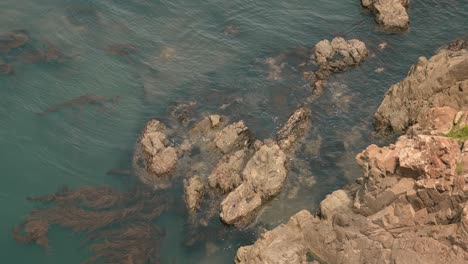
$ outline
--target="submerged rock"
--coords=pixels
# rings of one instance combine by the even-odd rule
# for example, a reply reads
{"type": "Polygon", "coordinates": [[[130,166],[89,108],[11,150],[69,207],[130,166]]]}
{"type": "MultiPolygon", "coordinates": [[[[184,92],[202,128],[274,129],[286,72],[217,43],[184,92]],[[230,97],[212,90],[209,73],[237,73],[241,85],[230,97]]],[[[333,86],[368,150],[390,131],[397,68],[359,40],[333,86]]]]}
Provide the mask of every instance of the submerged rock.
{"type": "Polygon", "coordinates": [[[428,60],[424,57],[420,57],[418,63],[412,66],[406,78],[398,83],[391,86],[387,92],[382,102],[375,115],[376,126],[379,131],[394,131],[398,133],[402,133],[411,125],[419,122],[424,118],[422,114],[427,114],[429,109],[436,107],[449,106],[457,110],[468,110],[468,51],[466,42],[460,41],[456,41],[457,45],[448,45],[453,48],[442,49],[438,53],[428,60]]]}
{"type": "Polygon", "coordinates": [[[4,34],[0,34],[0,53],[7,53],[16,48],[18,48],[24,45],[29,41],[29,37],[25,31],[21,30],[16,30],[18,31],[14,31],[4,34]]]}
{"type": "Polygon", "coordinates": [[[185,199],[188,210],[192,212],[198,209],[205,192],[205,187],[200,177],[201,176],[194,176],[190,178],[185,180],[184,181],[184,185],[185,199]]]}
{"type": "Polygon", "coordinates": [[[286,178],[287,173],[286,162],[286,156],[279,146],[273,140],[267,140],[263,143],[257,143],[258,149],[253,156],[248,162],[244,169],[242,174],[244,179],[243,183],[239,186],[225,198],[221,204],[222,209],[220,215],[221,219],[227,224],[242,224],[248,221],[250,216],[266,201],[280,192],[286,178]]]}

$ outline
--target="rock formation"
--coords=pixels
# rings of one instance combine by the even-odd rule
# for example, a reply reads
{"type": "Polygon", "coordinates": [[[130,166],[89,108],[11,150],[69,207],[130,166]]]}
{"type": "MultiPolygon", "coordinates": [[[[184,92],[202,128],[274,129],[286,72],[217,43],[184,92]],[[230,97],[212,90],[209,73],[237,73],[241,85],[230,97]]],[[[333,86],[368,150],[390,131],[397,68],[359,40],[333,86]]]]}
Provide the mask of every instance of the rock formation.
{"type": "Polygon", "coordinates": [[[212,172],[209,177],[209,185],[213,188],[219,188],[222,192],[226,193],[231,191],[242,183],[242,177],[241,172],[245,165],[245,162],[248,155],[246,150],[238,150],[232,154],[224,156],[218,163],[215,168],[212,172]]]}
{"type": "Polygon", "coordinates": [[[468,115],[465,88],[467,70],[465,43],[457,42],[428,61],[413,67],[407,79],[391,87],[376,115],[384,129],[388,127],[401,132],[407,130],[407,134],[399,137],[395,144],[384,147],[371,145],[356,156],[356,161],[363,169],[363,175],[356,182],[330,194],[321,203],[316,215],[304,210],[292,217],[289,222],[263,234],[253,245],[242,247],[237,252],[235,263],[275,263],[311,263],[313,258],[324,263],[468,263],[468,165],[468,133],[467,129],[468,115]]]}
{"type": "Polygon", "coordinates": [[[392,85],[385,95],[384,99],[375,115],[376,126],[379,131],[394,131],[398,133],[404,132],[410,125],[420,122],[422,115],[427,113],[430,108],[442,106],[449,106],[458,110],[468,110],[468,43],[463,41],[458,41],[453,43],[447,48],[440,50],[438,53],[428,60],[424,57],[420,57],[418,63],[411,67],[407,77],[399,83],[392,85]]]}
{"type": "Polygon", "coordinates": [[[286,123],[277,133],[277,142],[269,139],[262,142],[258,141],[254,143],[256,151],[244,167],[241,176],[239,169],[245,154],[237,152],[226,160],[221,162],[214,171],[211,177],[218,180],[219,183],[228,182],[227,187],[232,186],[233,180],[237,187],[222,201],[220,217],[227,224],[243,225],[249,222],[256,211],[267,201],[279,193],[284,185],[288,171],[287,166],[287,159],[292,157],[295,148],[304,137],[310,125],[310,110],[305,107],[300,107],[291,115],[286,123]],[[220,167],[227,173],[220,173],[220,167]],[[226,178],[229,174],[231,178],[226,178]]]}
{"type": "Polygon", "coordinates": [[[277,194],[281,189],[286,178],[287,173],[286,164],[286,156],[277,143],[271,140],[267,140],[263,143],[257,142],[257,150],[253,156],[246,165],[242,173],[243,174],[244,182],[226,197],[221,204],[221,211],[220,216],[223,221],[228,224],[235,224],[241,221],[244,221],[267,200],[277,194]]]}
{"type": "Polygon", "coordinates": [[[277,140],[279,145],[285,152],[289,152],[293,147],[297,145],[298,141],[303,138],[307,130],[310,126],[309,120],[311,115],[311,111],[305,107],[301,107],[295,111],[290,117],[286,123],[277,133],[277,140]]]}
{"type": "Polygon", "coordinates": [[[200,177],[201,176],[194,176],[190,178],[185,180],[184,179],[184,184],[185,200],[189,211],[193,211],[197,210],[203,197],[205,191],[205,187],[200,177]]]}
{"type": "Polygon", "coordinates": [[[409,25],[409,18],[407,10],[409,5],[410,0],[361,0],[362,5],[366,8],[370,9],[375,15],[375,19],[378,24],[382,26],[386,30],[395,31],[406,30],[409,25]]]}
{"type": "Polygon", "coordinates": [[[468,233],[465,229],[464,211],[468,208],[466,193],[468,189],[468,175],[455,169],[466,154],[461,152],[461,144],[457,140],[440,136],[418,135],[413,138],[402,136],[395,145],[382,148],[372,145],[357,156],[358,163],[365,169],[365,176],[359,179],[358,183],[333,193],[320,203],[320,214],[315,216],[306,211],[299,212],[286,224],[264,234],[254,245],[240,248],[237,254],[236,263],[266,263],[307,263],[307,254],[312,254],[318,259],[328,263],[406,263],[410,261],[418,263],[439,263],[445,261],[452,263],[465,263],[468,259],[468,233]]]}
{"type": "Polygon", "coordinates": [[[166,188],[170,186],[170,182],[167,176],[175,169],[178,158],[178,150],[170,145],[167,136],[167,129],[164,124],[152,118],[146,125],[136,145],[133,163],[134,170],[142,182],[155,188],[166,188]]]}
{"type": "Polygon", "coordinates": [[[368,56],[368,51],[366,45],[361,41],[356,39],[346,40],[340,37],[337,37],[330,41],[326,39],[321,41],[316,44],[314,50],[315,62],[318,64],[319,68],[315,73],[307,72],[303,74],[305,78],[314,82],[314,86],[318,89],[320,89],[326,79],[334,73],[341,72],[347,69],[348,67],[357,65],[363,62],[368,56]]]}

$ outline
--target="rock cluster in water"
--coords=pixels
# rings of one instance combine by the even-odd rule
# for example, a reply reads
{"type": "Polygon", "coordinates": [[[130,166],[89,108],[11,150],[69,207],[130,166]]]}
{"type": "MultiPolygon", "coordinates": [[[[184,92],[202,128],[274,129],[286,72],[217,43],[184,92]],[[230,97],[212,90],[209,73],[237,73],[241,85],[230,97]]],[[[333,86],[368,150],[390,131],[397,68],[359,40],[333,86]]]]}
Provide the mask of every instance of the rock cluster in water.
{"type": "Polygon", "coordinates": [[[263,234],[254,245],[239,248],[236,257],[236,263],[311,263],[310,255],[326,263],[466,263],[468,259],[468,165],[468,135],[454,135],[453,131],[466,130],[468,119],[467,103],[459,93],[465,91],[449,92],[452,86],[462,87],[467,80],[465,62],[466,54],[465,45],[458,42],[457,48],[444,49],[420,67],[414,66],[406,80],[391,87],[377,115],[381,115],[385,106],[390,105],[401,116],[388,114],[384,116],[390,119],[395,116],[399,122],[382,122],[378,124],[391,125],[408,132],[386,148],[371,145],[357,155],[356,160],[365,174],[354,183],[327,196],[320,204],[319,214],[313,215],[305,209],[292,217],[289,222],[263,234]],[[421,103],[424,97],[428,102],[421,103]]]}
{"type": "Polygon", "coordinates": [[[291,116],[282,129],[278,131],[277,140],[268,139],[263,141],[253,141],[250,131],[243,121],[228,124],[226,116],[212,115],[206,117],[187,132],[183,141],[179,146],[172,146],[168,138],[168,129],[158,120],[150,120],[143,130],[142,134],[138,140],[134,156],[134,168],[135,172],[143,183],[157,189],[169,188],[173,180],[172,174],[182,174],[186,176],[184,182],[185,198],[187,206],[193,218],[204,224],[221,208],[219,214],[222,221],[231,225],[243,225],[249,223],[257,210],[267,201],[279,193],[283,186],[288,172],[287,165],[288,157],[292,157],[295,147],[304,136],[309,126],[310,116],[310,110],[305,107],[300,107],[291,116]]]}
{"type": "Polygon", "coordinates": [[[381,25],[385,30],[396,31],[406,30],[409,25],[409,18],[407,10],[409,6],[409,0],[361,0],[361,4],[365,7],[371,10],[375,15],[375,19],[379,25],[381,25]]]}
{"type": "Polygon", "coordinates": [[[316,72],[306,72],[304,76],[307,80],[312,80],[313,85],[316,89],[320,90],[326,79],[334,73],[341,72],[352,66],[362,63],[368,56],[368,50],[364,42],[356,39],[345,40],[344,38],[337,37],[330,41],[326,39],[317,43],[314,48],[314,55],[315,61],[319,68],[316,72]]]}

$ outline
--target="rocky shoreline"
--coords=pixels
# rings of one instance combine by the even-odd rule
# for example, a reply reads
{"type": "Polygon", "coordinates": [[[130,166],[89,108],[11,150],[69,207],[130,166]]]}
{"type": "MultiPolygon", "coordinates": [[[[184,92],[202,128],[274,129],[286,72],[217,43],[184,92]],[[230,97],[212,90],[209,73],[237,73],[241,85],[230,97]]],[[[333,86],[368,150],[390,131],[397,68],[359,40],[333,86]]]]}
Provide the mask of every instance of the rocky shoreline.
{"type": "Polygon", "coordinates": [[[422,56],[410,70],[406,79],[390,87],[375,116],[377,130],[383,132],[393,131],[403,133],[394,144],[384,147],[371,145],[356,156],[356,161],[363,169],[363,175],[356,182],[330,194],[321,202],[319,211],[314,215],[304,210],[291,217],[289,222],[263,234],[253,245],[242,247],[238,250],[235,261],[237,263],[364,263],[466,263],[468,259],[468,135],[464,134],[468,123],[468,85],[468,51],[466,41],[455,41],[428,60],[422,56]]]}

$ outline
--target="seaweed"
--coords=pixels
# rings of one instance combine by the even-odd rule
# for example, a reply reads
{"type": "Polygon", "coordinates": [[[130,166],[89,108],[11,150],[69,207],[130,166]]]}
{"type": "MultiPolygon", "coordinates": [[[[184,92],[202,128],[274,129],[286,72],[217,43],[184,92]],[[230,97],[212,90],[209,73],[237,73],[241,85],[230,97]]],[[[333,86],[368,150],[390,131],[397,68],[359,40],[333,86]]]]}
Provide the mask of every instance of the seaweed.
{"type": "Polygon", "coordinates": [[[164,233],[152,221],[158,217],[168,208],[166,199],[159,193],[141,186],[129,192],[123,192],[107,187],[100,187],[86,186],[74,190],[66,187],[53,194],[29,198],[30,201],[39,202],[43,207],[34,209],[29,215],[25,221],[14,228],[13,233],[14,239],[21,243],[35,243],[45,248],[49,247],[48,233],[50,225],[57,225],[87,234],[88,238],[85,242],[93,256],[83,263],[91,263],[98,262],[111,263],[158,263],[158,257],[160,241],[164,233]]]}

